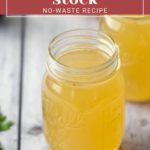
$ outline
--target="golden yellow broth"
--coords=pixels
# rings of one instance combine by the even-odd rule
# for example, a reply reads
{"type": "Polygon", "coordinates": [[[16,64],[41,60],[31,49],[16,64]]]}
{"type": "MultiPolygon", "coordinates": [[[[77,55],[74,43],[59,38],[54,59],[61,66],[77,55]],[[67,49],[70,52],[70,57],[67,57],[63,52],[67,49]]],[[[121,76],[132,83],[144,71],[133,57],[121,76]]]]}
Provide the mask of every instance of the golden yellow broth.
{"type": "Polygon", "coordinates": [[[137,101],[143,101],[150,100],[150,16],[145,16],[145,18],[135,18],[139,16],[134,16],[134,18],[113,18],[107,17],[107,19],[102,19],[101,22],[101,29],[106,33],[112,37],[119,46],[120,48],[120,54],[122,65],[122,69],[126,84],[126,97],[128,100],[137,101]]]}
{"type": "MultiPolygon", "coordinates": [[[[52,76],[51,73],[46,72],[44,78],[42,90],[43,106],[44,128],[45,134],[48,142],[52,150],[116,150],[118,149],[122,139],[124,127],[124,90],[123,79],[119,71],[118,71],[108,79],[99,83],[88,84],[80,86],[81,85],[74,83],[67,83],[59,81],[52,76]]],[[[104,63],[109,57],[103,53],[95,50],[82,50],[65,53],[58,58],[59,62],[67,66],[78,67],[90,67],[104,63]]]]}

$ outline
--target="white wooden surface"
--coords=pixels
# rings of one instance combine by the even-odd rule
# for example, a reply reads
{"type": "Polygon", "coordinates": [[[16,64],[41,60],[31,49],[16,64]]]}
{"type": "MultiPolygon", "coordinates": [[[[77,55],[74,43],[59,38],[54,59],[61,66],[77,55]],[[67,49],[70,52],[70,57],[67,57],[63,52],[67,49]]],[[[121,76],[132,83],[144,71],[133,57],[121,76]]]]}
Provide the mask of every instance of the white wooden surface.
{"type": "Polygon", "coordinates": [[[127,103],[126,108],[126,131],[123,143],[121,149],[122,150],[150,150],[150,104],[149,102],[147,103],[140,104],[132,103],[127,103]]]}
{"type": "Polygon", "coordinates": [[[23,117],[22,115],[23,126],[22,131],[23,129],[22,142],[22,150],[32,149],[41,150],[46,150],[47,148],[45,143],[43,139],[42,129],[41,104],[41,88],[42,76],[44,72],[45,68],[45,64],[47,59],[48,54],[48,45],[50,41],[53,37],[59,33],[69,29],[76,28],[90,27],[97,28],[94,22],[96,18],[92,18],[90,22],[87,18],[76,18],[68,17],[70,18],[62,17],[57,17],[55,18],[28,18],[26,24],[27,24],[26,29],[25,53],[24,79],[24,83],[23,110],[23,117]]]}
{"type": "MultiPolygon", "coordinates": [[[[98,27],[98,20],[94,18],[80,17],[52,17],[46,18],[35,17],[26,19],[25,30],[24,48],[23,77],[23,86],[22,90],[23,94],[22,113],[22,129],[21,150],[48,150],[48,148],[43,135],[42,124],[41,96],[41,88],[42,76],[44,72],[45,68],[45,64],[47,57],[47,49],[49,42],[53,37],[59,33],[69,29],[76,28],[80,28],[91,27],[97,29],[98,27]]],[[[17,120],[19,87],[19,75],[20,49],[20,45],[21,41],[19,36],[20,24],[18,21],[16,25],[10,24],[7,26],[0,26],[0,71],[1,69],[0,78],[0,103],[3,108],[5,113],[15,122],[15,126],[5,135],[0,133],[0,140],[3,139],[5,146],[5,150],[17,150],[17,120]]],[[[121,150],[150,150],[150,103],[141,104],[127,103],[126,110],[126,131],[121,150]]]]}
{"type": "Polygon", "coordinates": [[[19,78],[20,72],[20,43],[21,45],[20,36],[20,32],[21,28],[20,19],[8,19],[2,21],[4,22],[0,22],[0,105],[2,105],[2,109],[3,113],[7,115],[9,119],[13,121],[14,125],[11,130],[6,133],[0,133],[0,140],[3,144],[5,148],[5,150],[17,150],[17,137],[18,131],[17,127],[18,123],[18,111],[19,91],[19,82],[20,76],[19,78]]]}

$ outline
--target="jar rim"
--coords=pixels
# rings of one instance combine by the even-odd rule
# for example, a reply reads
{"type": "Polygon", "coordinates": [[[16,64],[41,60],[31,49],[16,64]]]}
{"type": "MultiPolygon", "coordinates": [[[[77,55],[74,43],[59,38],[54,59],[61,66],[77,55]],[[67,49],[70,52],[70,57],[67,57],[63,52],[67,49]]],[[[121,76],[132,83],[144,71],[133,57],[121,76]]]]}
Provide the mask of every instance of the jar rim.
{"type": "Polygon", "coordinates": [[[137,22],[143,21],[141,22],[145,21],[149,21],[150,19],[150,15],[146,15],[140,14],[142,15],[138,14],[135,14],[131,15],[106,15],[103,17],[111,17],[111,18],[116,20],[119,21],[129,21],[134,22],[132,21],[137,22]]]}
{"type": "Polygon", "coordinates": [[[82,28],[78,28],[80,29],[75,29],[64,32],[59,34],[50,42],[49,47],[49,57],[47,67],[48,71],[53,77],[62,81],[69,82],[73,82],[77,84],[84,84],[95,83],[103,80],[103,81],[107,79],[111,76],[117,71],[120,66],[119,52],[119,48],[118,47],[111,37],[102,32],[98,31],[94,29],[82,28]],[[89,67],[76,67],[62,63],[58,60],[60,54],[63,54],[63,52],[75,50],[79,50],[80,48],[84,50],[96,49],[108,55],[108,59],[98,65],[97,64],[89,67]]]}
{"type": "Polygon", "coordinates": [[[49,52],[49,55],[54,62],[60,67],[68,69],[72,69],[71,68],[80,70],[84,71],[85,70],[90,70],[94,68],[96,69],[97,68],[98,70],[102,70],[106,68],[110,65],[111,65],[111,64],[116,57],[118,57],[119,50],[117,45],[113,39],[111,37],[104,33],[95,29],[85,28],[79,28],[75,29],[69,30],[59,34],[53,38],[49,44],[48,48],[49,52]],[[80,31],[79,32],[85,31],[89,32],[89,31],[94,33],[94,32],[100,35],[100,36],[104,36],[105,37],[110,41],[113,46],[112,49],[113,47],[112,51],[113,49],[113,55],[107,60],[103,63],[98,65],[87,67],[82,68],[69,66],[62,63],[58,61],[54,55],[52,53],[52,45],[56,43],[54,42],[61,42],[59,41],[64,40],[60,38],[70,33],[76,32],[80,31]]]}

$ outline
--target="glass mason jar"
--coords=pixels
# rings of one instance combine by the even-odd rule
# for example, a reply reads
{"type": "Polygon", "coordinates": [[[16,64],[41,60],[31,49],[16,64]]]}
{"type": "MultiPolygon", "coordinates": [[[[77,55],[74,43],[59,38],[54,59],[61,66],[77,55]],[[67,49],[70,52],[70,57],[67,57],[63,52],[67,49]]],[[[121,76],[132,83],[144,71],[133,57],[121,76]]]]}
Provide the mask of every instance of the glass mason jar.
{"type": "Polygon", "coordinates": [[[66,32],[59,35],[53,39],[49,46],[49,60],[47,66],[47,70],[44,76],[42,91],[43,108],[44,128],[46,138],[52,150],[117,150],[119,147],[123,136],[124,124],[124,84],[122,76],[119,69],[119,65],[118,48],[112,40],[106,35],[95,30],[83,29],[79,29],[66,32]]]}
{"type": "Polygon", "coordinates": [[[119,46],[120,50],[121,59],[122,65],[122,69],[126,84],[126,97],[128,100],[135,101],[145,101],[150,100],[150,16],[144,16],[146,17],[138,16],[130,16],[130,18],[124,17],[110,16],[106,16],[103,18],[101,18],[100,28],[107,34],[111,36],[119,46]]]}

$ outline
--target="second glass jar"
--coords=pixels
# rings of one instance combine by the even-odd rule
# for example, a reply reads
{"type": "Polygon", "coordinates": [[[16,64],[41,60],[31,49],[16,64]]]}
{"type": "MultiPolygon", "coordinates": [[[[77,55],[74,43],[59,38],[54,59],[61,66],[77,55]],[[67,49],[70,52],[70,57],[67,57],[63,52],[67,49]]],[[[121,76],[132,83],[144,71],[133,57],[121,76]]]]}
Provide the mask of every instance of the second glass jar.
{"type": "Polygon", "coordinates": [[[112,37],[119,46],[120,50],[120,54],[122,65],[121,67],[122,69],[126,84],[126,98],[131,101],[146,101],[150,100],[150,16],[138,16],[134,15],[134,16],[125,17],[117,16],[104,16],[106,17],[100,19],[100,27],[104,32],[112,37]]]}

